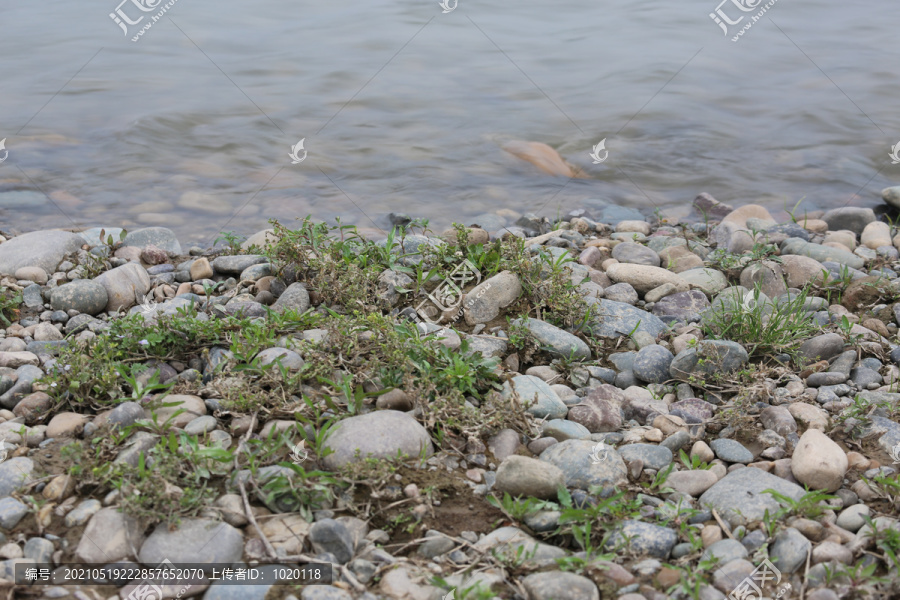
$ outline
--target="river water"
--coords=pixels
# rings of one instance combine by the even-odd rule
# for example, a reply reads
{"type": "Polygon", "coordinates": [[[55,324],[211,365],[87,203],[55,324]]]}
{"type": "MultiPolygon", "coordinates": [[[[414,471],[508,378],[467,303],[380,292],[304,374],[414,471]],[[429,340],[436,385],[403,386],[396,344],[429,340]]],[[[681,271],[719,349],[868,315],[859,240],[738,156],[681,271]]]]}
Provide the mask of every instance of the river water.
{"type": "Polygon", "coordinates": [[[851,3],[778,0],[755,22],[751,20],[766,4],[756,0],[728,0],[717,7],[732,22],[727,36],[712,19],[718,0],[538,1],[461,0],[446,14],[437,1],[395,1],[178,0],[134,42],[132,38],[161,8],[157,0],[128,0],[117,8],[135,24],[121,28],[110,17],[120,0],[6,2],[0,10],[0,136],[9,154],[0,167],[0,228],[23,231],[44,227],[169,225],[183,240],[209,244],[221,230],[249,234],[265,227],[271,217],[287,223],[305,215],[386,229],[390,211],[426,217],[434,230],[504,209],[553,215],[603,200],[644,210],[682,213],[697,194],[704,191],[727,203],[761,202],[775,213],[802,200],[801,209],[880,205],[880,189],[900,183],[900,164],[891,165],[890,148],[900,140],[899,83],[896,54],[900,3],[855,0],[851,3]],[[512,139],[545,142],[590,177],[571,180],[544,174],[499,147],[512,139]],[[590,149],[605,138],[606,160],[594,165],[590,149]],[[306,159],[294,165],[289,153],[302,138],[306,159]],[[753,22],[735,42],[736,31],[753,22]]]}

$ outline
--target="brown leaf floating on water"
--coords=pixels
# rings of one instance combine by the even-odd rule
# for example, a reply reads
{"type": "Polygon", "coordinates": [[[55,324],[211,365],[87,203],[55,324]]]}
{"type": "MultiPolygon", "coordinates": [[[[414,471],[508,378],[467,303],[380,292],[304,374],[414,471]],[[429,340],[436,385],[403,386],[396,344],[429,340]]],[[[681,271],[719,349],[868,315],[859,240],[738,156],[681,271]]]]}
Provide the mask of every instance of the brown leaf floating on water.
{"type": "Polygon", "coordinates": [[[503,143],[502,148],[509,153],[534,165],[543,172],[551,175],[575,178],[588,178],[581,170],[569,164],[560,156],[558,152],[546,144],[538,142],[515,140],[503,143]]]}

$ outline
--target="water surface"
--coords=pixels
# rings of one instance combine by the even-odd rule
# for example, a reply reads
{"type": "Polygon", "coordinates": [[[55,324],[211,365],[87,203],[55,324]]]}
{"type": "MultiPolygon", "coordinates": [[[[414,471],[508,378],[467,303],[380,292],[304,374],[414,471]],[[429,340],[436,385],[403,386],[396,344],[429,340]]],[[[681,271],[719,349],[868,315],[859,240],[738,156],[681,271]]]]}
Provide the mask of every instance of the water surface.
{"type": "MultiPolygon", "coordinates": [[[[210,243],[222,229],[251,234],[275,217],[285,222],[307,215],[385,229],[390,211],[426,217],[436,229],[503,209],[552,215],[602,199],[650,212],[659,207],[679,214],[703,190],[732,205],[758,201],[775,212],[802,199],[808,208],[879,205],[881,188],[900,183],[900,165],[891,165],[890,149],[900,138],[896,57],[900,5],[869,0],[844,3],[780,0],[735,43],[709,17],[717,2],[708,0],[607,2],[462,0],[446,15],[436,1],[305,2],[180,0],[135,43],[109,17],[117,1],[45,2],[4,5],[0,29],[1,65],[0,132],[10,156],[0,167],[0,222],[5,230],[84,226],[170,226],[186,242],[210,243]],[[549,176],[502,151],[498,145],[513,138],[545,142],[592,177],[581,181],[549,176]],[[605,137],[609,158],[601,164],[592,163],[590,148],[605,137]],[[308,156],[292,165],[288,153],[302,137],[308,156]]],[[[734,19],[742,14],[730,1],[721,8],[734,19]]],[[[134,19],[142,13],[129,1],[121,8],[134,19]]]]}

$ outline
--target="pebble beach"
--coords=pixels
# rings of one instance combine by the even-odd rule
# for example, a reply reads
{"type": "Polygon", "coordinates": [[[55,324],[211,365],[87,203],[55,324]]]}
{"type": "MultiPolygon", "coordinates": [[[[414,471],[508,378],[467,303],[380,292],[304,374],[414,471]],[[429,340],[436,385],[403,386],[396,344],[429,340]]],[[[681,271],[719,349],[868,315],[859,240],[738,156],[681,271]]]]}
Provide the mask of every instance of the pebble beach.
{"type": "MultiPolygon", "coordinates": [[[[184,246],[167,227],[35,231],[0,239],[0,598],[133,600],[142,582],[100,579],[68,585],[21,580],[22,564],[58,571],[71,564],[155,567],[165,561],[253,566],[320,564],[331,574],[328,583],[239,584],[215,580],[167,583],[154,598],[220,600],[601,600],[723,599],[755,587],[760,598],[900,598],[900,231],[883,210],[848,206],[776,219],[762,205],[729,206],[702,192],[687,210],[668,216],[600,202],[559,215],[520,214],[508,209],[434,232],[414,214],[390,214],[390,232],[310,221],[279,222],[246,238],[228,234],[208,248],[184,246]]],[[[900,186],[881,193],[890,212],[900,208],[900,186]]]]}

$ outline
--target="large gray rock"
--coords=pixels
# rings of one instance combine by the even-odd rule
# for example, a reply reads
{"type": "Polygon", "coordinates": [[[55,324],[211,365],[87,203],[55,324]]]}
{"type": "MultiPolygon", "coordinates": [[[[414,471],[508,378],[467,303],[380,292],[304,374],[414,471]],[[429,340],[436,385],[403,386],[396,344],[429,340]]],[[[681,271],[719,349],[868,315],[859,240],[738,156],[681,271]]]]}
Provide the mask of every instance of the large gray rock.
{"type": "Polygon", "coordinates": [[[683,271],[679,275],[689,284],[692,289],[697,289],[708,296],[712,296],[728,287],[728,281],[725,275],[719,271],[711,268],[702,267],[683,271]]]}
{"type": "Polygon", "coordinates": [[[216,273],[227,275],[239,275],[252,266],[267,263],[268,259],[266,256],[260,255],[238,254],[240,255],[230,255],[217,257],[212,261],[211,265],[216,273]]]}
{"type": "Polygon", "coordinates": [[[630,283],[638,292],[645,293],[664,284],[669,283],[676,287],[676,291],[687,291],[690,286],[680,275],[666,269],[645,265],[618,263],[607,268],[606,273],[613,282],[620,283],[630,283]]]}
{"type": "Polygon", "coordinates": [[[528,413],[538,418],[545,418],[552,419],[563,418],[567,415],[568,409],[552,388],[545,382],[537,377],[529,375],[518,375],[504,383],[501,393],[503,399],[509,401],[518,396],[519,401],[528,413]]]}
{"type": "Polygon", "coordinates": [[[676,355],[670,366],[670,375],[676,379],[687,380],[691,374],[711,375],[715,373],[730,372],[740,368],[749,361],[749,356],[746,350],[739,344],[735,342],[722,340],[705,340],[698,343],[697,347],[686,349],[676,355]]]}
{"type": "Polygon", "coordinates": [[[371,457],[388,459],[397,457],[398,452],[413,457],[418,457],[424,449],[426,457],[434,453],[433,445],[427,430],[407,413],[393,410],[379,410],[367,414],[344,419],[338,423],[325,443],[325,447],[334,451],[323,459],[326,468],[333,470],[357,460],[356,456],[357,450],[361,458],[371,457]]]}
{"type": "Polygon", "coordinates": [[[33,475],[34,465],[32,459],[25,457],[15,457],[0,464],[0,498],[7,497],[15,491],[28,484],[33,480],[33,475]]]}
{"type": "Polygon", "coordinates": [[[900,186],[892,186],[882,190],[882,197],[884,201],[892,207],[900,209],[900,186]]]}
{"type": "Polygon", "coordinates": [[[823,432],[816,429],[808,429],[802,436],[793,453],[791,464],[792,473],[797,480],[811,489],[833,492],[840,488],[849,465],[847,455],[841,447],[823,432]]]}
{"type": "Polygon", "coordinates": [[[666,322],[678,322],[689,323],[699,321],[703,313],[710,307],[710,303],[703,291],[695,289],[684,292],[678,292],[665,297],[654,304],[652,313],[666,322]]]}
{"type": "Polygon", "coordinates": [[[272,306],[272,309],[279,312],[289,309],[301,313],[306,311],[310,306],[310,299],[307,288],[300,282],[289,285],[272,306]]]}
{"type": "Polygon", "coordinates": [[[482,323],[487,323],[499,316],[501,309],[511,304],[520,296],[522,289],[518,276],[509,271],[503,271],[476,286],[464,296],[463,305],[465,320],[470,326],[482,323]]]}
{"type": "Polygon", "coordinates": [[[597,445],[591,441],[570,439],[551,446],[541,453],[540,460],[554,464],[562,470],[566,480],[566,486],[587,490],[594,486],[608,487],[624,485],[627,481],[627,468],[621,456],[615,452],[595,453],[593,448],[597,445]]]}
{"type": "Polygon", "coordinates": [[[603,384],[589,389],[580,402],[569,409],[568,419],[583,426],[593,433],[618,431],[622,426],[624,419],[623,407],[625,399],[621,391],[613,385],[603,384]]]}
{"type": "Polygon", "coordinates": [[[867,225],[876,219],[874,212],[871,208],[853,207],[847,206],[829,210],[822,216],[822,220],[827,223],[830,231],[841,230],[848,230],[854,232],[858,237],[867,225]]]}
{"type": "Polygon", "coordinates": [[[565,478],[562,470],[552,464],[540,460],[517,455],[508,456],[497,469],[495,489],[500,492],[507,492],[512,496],[527,496],[544,499],[557,499],[557,488],[565,486],[565,478]]]}
{"type": "Polygon", "coordinates": [[[574,573],[558,571],[551,571],[531,574],[524,578],[522,584],[528,593],[530,600],[600,600],[601,597],[595,583],[586,577],[574,573]]]}
{"type": "Polygon", "coordinates": [[[0,245],[0,275],[14,275],[17,270],[23,267],[33,266],[42,268],[46,273],[54,273],[65,255],[79,250],[84,241],[78,234],[59,230],[44,230],[24,234],[13,238],[0,245]]]}
{"type": "Polygon", "coordinates": [[[735,526],[761,520],[765,517],[766,510],[773,515],[781,506],[771,494],[763,492],[770,489],[798,501],[805,493],[804,489],[797,485],[760,469],[746,467],[737,469],[729,473],[700,497],[699,502],[701,506],[717,510],[721,517],[735,526]]]}
{"type": "MultiPolygon", "coordinates": [[[[886,453],[890,455],[893,448],[900,443],[900,424],[897,423],[886,417],[872,415],[870,418],[871,424],[863,430],[861,437],[868,438],[870,436],[877,440],[878,446],[886,453]]],[[[873,392],[863,392],[858,395],[864,399],[868,400],[873,392]]],[[[900,394],[892,394],[890,395],[900,397],[900,394]]]]}
{"type": "Polygon", "coordinates": [[[833,261],[855,269],[860,269],[864,267],[866,261],[861,257],[856,255],[847,250],[825,246],[804,241],[798,238],[790,238],[782,244],[781,250],[783,255],[788,254],[807,256],[820,262],[833,261]]]}
{"type": "Polygon", "coordinates": [[[669,350],[661,346],[655,344],[651,344],[640,349],[635,356],[633,364],[633,370],[635,375],[644,382],[661,384],[670,379],[669,369],[674,357],[669,350]]]}
{"type": "Polygon", "coordinates": [[[798,357],[803,365],[810,364],[820,360],[828,360],[837,355],[843,350],[844,344],[844,339],[840,334],[834,333],[827,333],[810,338],[801,344],[798,350],[798,357]]]}
{"type": "Polygon", "coordinates": [[[29,511],[29,507],[12,497],[0,498],[0,528],[7,530],[13,529],[29,511]]]}
{"type": "Polygon", "coordinates": [[[769,552],[771,563],[783,573],[792,573],[797,571],[805,562],[812,543],[794,527],[788,527],[777,534],[769,552]]]}
{"type": "Polygon", "coordinates": [[[642,461],[644,467],[657,470],[665,469],[673,461],[673,452],[667,447],[643,443],[623,445],[616,450],[625,461],[632,461],[638,459],[642,461]]]}
{"type": "Polygon", "coordinates": [[[104,310],[108,303],[108,293],[104,286],[94,281],[86,279],[82,280],[76,280],[56,288],[51,293],[51,305],[53,309],[64,311],[73,310],[91,315],[96,315],[104,310]]]}
{"type": "Polygon", "coordinates": [[[222,564],[235,562],[241,559],[243,551],[243,536],[239,530],[226,523],[207,519],[183,519],[180,524],[174,531],[170,531],[168,525],[164,523],[157,526],[153,532],[141,546],[138,558],[142,564],[155,566],[167,559],[173,563],[215,563],[222,564]]]}
{"type": "Polygon", "coordinates": [[[615,246],[612,251],[612,257],[622,263],[635,264],[656,267],[660,267],[660,256],[655,252],[646,246],[632,242],[624,242],[615,246]]]}
{"type": "Polygon", "coordinates": [[[497,528],[474,544],[474,549],[480,552],[496,552],[508,556],[526,556],[536,561],[559,558],[566,555],[566,551],[558,547],[539,542],[523,531],[515,527],[508,526],[497,528]]]}
{"type": "Polygon", "coordinates": [[[146,269],[136,263],[128,263],[103,273],[93,280],[107,291],[108,300],[105,310],[109,312],[115,312],[121,310],[127,310],[133,306],[150,291],[150,279],[146,269]]]}
{"type": "Polygon", "coordinates": [[[542,320],[530,318],[513,320],[513,325],[524,326],[547,351],[553,356],[567,359],[572,358],[579,360],[589,359],[591,355],[590,349],[586,343],[576,336],[542,320]]]}
{"type": "Polygon", "coordinates": [[[312,524],[309,533],[309,540],[318,554],[326,552],[333,555],[340,564],[345,564],[351,560],[355,552],[355,541],[350,531],[342,522],[332,519],[322,519],[312,524]]]}
{"type": "MultiPolygon", "coordinates": [[[[141,547],[144,539],[142,526],[136,518],[128,516],[114,508],[104,508],[95,513],[88,524],[76,549],[75,556],[79,562],[90,563],[109,563],[133,557],[133,550],[141,547]]],[[[200,562],[199,556],[193,556],[182,562],[200,562]]]]}
{"type": "Polygon", "coordinates": [[[179,255],[183,252],[177,238],[172,230],[162,227],[148,227],[128,233],[123,243],[124,246],[131,246],[143,248],[149,245],[153,245],[167,252],[179,255]]]}
{"type": "Polygon", "coordinates": [[[585,300],[591,309],[589,322],[583,327],[585,332],[594,337],[617,338],[628,335],[633,331],[647,333],[655,338],[667,329],[665,323],[656,316],[648,312],[627,304],[604,299],[600,300],[586,296],[585,300]]]}
{"type": "Polygon", "coordinates": [[[633,520],[627,520],[617,527],[607,543],[607,548],[613,549],[624,548],[632,553],[640,555],[647,555],[657,558],[666,559],[677,541],[677,533],[672,529],[649,523],[633,520]]]}

